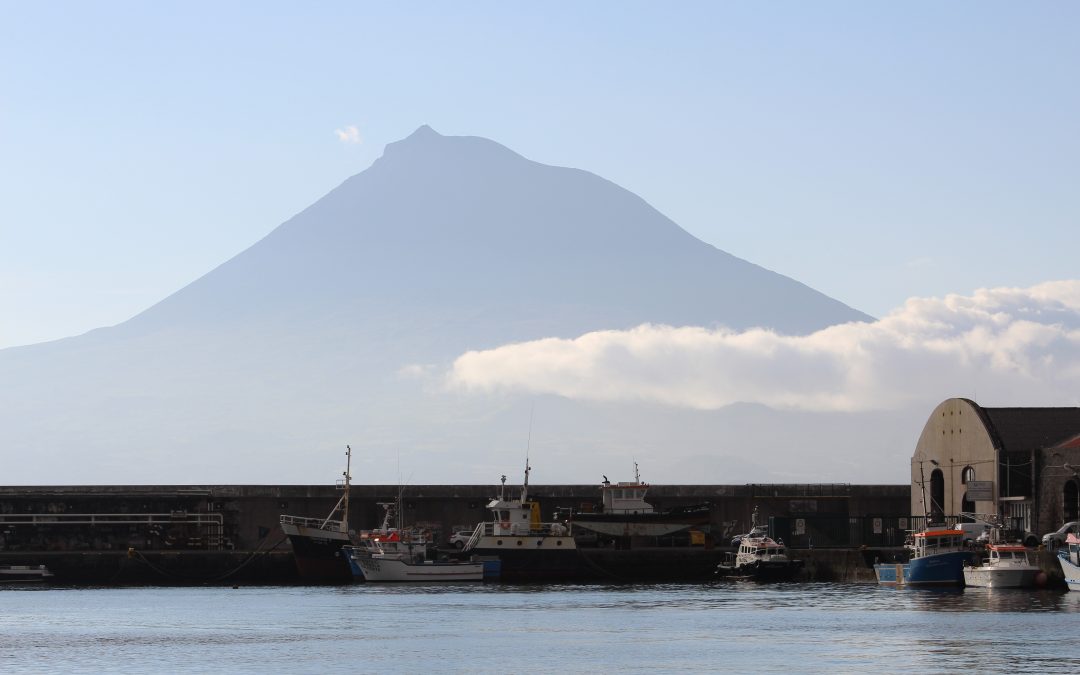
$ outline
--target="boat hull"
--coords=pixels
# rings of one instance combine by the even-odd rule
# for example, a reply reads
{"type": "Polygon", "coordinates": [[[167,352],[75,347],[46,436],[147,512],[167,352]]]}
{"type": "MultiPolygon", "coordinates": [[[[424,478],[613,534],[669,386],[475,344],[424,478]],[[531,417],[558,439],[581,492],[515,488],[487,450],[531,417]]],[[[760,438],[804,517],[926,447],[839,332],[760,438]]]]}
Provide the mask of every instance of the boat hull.
{"type": "Polygon", "coordinates": [[[1067,552],[1061,551],[1058,555],[1058,560],[1066,583],[1070,591],[1080,591],[1080,568],[1069,559],[1067,552]]]}
{"type": "Polygon", "coordinates": [[[485,535],[473,546],[468,549],[468,554],[486,557],[497,557],[501,564],[500,580],[512,582],[571,581],[593,578],[572,536],[518,536],[514,535],[498,536],[485,535]]]}
{"type": "Polygon", "coordinates": [[[655,513],[583,513],[575,515],[573,523],[575,528],[589,530],[597,533],[615,537],[654,537],[667,535],[694,527],[708,525],[711,517],[711,506],[701,506],[655,513]]]}
{"type": "Polygon", "coordinates": [[[964,586],[964,566],[971,558],[970,553],[959,551],[944,553],[916,558],[905,564],[875,564],[875,573],[880,585],[904,585],[916,587],[925,586],[964,586]]]}
{"type": "Polygon", "coordinates": [[[483,582],[485,564],[481,562],[430,562],[414,563],[401,560],[372,556],[354,559],[367,582],[483,582]]]}
{"type": "Polygon", "coordinates": [[[965,585],[971,587],[1000,588],[1029,588],[1035,585],[1036,576],[1040,570],[1036,567],[991,568],[987,567],[966,567],[963,571],[965,585]]]}
{"type": "Polygon", "coordinates": [[[341,549],[350,543],[347,533],[283,523],[282,528],[292,545],[295,563],[302,582],[312,584],[345,584],[353,581],[353,575],[341,549]]]}
{"type": "Polygon", "coordinates": [[[793,580],[801,571],[804,565],[802,560],[789,560],[787,561],[757,561],[748,564],[733,566],[721,565],[717,567],[717,576],[735,579],[744,579],[762,582],[780,582],[793,580]]]}

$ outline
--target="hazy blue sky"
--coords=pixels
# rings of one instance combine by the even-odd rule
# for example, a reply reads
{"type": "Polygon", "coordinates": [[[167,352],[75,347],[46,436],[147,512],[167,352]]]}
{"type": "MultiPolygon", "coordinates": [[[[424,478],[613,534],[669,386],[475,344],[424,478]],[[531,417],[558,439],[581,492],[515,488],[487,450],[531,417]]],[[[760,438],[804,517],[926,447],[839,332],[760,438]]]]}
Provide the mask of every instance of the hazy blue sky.
{"type": "Polygon", "coordinates": [[[443,134],[486,135],[537,161],[588,169],[633,190],[695,235],[731,253],[798,279],[865,312],[881,316],[908,298],[1075,277],[1073,260],[1080,245],[1080,86],[1080,3],[566,3],[319,4],[292,3],[33,3],[0,1],[0,347],[54,339],[121,322],[238,253],[378,156],[384,146],[426,122],[443,134]]]}

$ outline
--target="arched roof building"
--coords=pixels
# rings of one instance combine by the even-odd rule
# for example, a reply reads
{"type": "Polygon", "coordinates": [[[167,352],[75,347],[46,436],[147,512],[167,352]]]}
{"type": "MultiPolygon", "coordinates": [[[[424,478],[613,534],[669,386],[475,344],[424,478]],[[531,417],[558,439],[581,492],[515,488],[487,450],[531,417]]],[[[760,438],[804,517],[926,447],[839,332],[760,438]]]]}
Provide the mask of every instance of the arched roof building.
{"type": "Polygon", "coordinates": [[[1080,465],[1080,408],[985,408],[966,398],[951,398],[938,405],[927,420],[912,457],[912,514],[929,516],[932,523],[961,518],[962,513],[987,514],[1007,518],[1012,526],[1036,533],[1055,529],[1070,514],[1076,516],[1080,508],[1080,477],[1070,467],[1080,465]]]}

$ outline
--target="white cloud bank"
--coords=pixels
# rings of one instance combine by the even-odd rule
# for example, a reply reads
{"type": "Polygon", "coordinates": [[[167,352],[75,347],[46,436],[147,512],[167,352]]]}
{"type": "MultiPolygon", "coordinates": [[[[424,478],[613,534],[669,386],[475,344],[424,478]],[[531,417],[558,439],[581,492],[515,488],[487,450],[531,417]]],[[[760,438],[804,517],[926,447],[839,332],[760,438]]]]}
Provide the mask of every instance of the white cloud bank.
{"type": "Polygon", "coordinates": [[[573,339],[549,338],[463,354],[456,360],[447,376],[450,387],[480,393],[507,391],[557,394],[568,398],[601,401],[646,401],[698,409],[714,409],[738,402],[756,402],[776,408],[821,411],[884,410],[914,403],[932,404],[952,396],[975,396],[986,405],[1080,405],[1080,281],[1057,281],[1026,288],[981,289],[970,297],[914,298],[876,322],[841,324],[804,336],[785,336],[759,329],[737,332],[724,329],[643,325],[633,329],[592,332],[573,339]]]}
{"type": "Polygon", "coordinates": [[[342,129],[336,129],[335,133],[339,141],[349,144],[358,144],[362,142],[362,139],[359,131],[357,127],[353,125],[349,125],[342,129]]]}

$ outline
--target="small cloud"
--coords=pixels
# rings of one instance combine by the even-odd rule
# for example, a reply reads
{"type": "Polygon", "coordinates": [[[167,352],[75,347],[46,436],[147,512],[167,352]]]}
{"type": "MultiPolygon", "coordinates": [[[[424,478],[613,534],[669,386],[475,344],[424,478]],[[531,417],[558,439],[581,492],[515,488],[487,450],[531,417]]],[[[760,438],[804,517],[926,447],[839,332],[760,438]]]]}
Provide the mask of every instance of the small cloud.
{"type": "Polygon", "coordinates": [[[405,379],[422,379],[426,377],[434,371],[435,366],[428,364],[408,364],[397,371],[398,376],[405,379]]]}
{"type": "Polygon", "coordinates": [[[357,127],[353,125],[349,125],[342,129],[336,129],[335,133],[341,142],[349,144],[358,144],[363,142],[357,127]]]}
{"type": "Polygon", "coordinates": [[[922,256],[909,261],[905,264],[908,268],[917,269],[931,267],[934,263],[933,258],[926,256],[922,256]]]}

